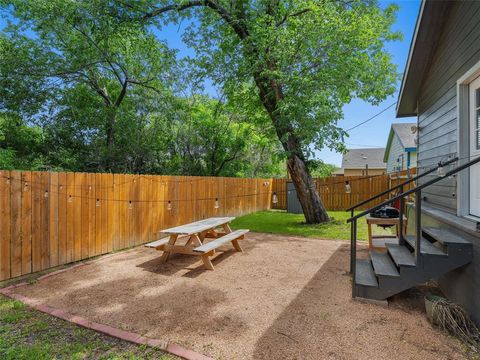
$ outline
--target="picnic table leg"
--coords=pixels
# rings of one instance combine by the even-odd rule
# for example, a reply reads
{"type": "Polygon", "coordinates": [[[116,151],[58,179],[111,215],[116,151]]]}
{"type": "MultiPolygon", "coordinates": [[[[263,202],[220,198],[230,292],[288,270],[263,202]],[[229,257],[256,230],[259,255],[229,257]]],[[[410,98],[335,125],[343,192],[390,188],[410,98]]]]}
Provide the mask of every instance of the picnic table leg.
{"type": "Polygon", "coordinates": [[[197,235],[195,235],[199,242],[200,242],[199,246],[203,244],[204,240],[207,235],[211,230],[207,230],[202,232],[197,235]]]}
{"type": "Polygon", "coordinates": [[[188,238],[190,239],[186,242],[185,246],[189,246],[194,240],[194,235],[192,235],[188,238]]]}
{"type": "MultiPolygon", "coordinates": [[[[165,251],[165,249],[160,259],[160,263],[166,263],[168,260],[170,253],[170,251],[165,251]]],[[[177,239],[178,235],[174,234],[172,234],[171,236],[170,234],[170,239],[168,243],[170,245],[174,245],[177,239]]]]}
{"type": "Polygon", "coordinates": [[[229,225],[228,223],[227,223],[223,225],[224,230],[226,234],[231,233],[232,231],[232,230],[229,225]]]}
{"type": "Polygon", "coordinates": [[[203,262],[206,269],[211,270],[215,270],[213,265],[210,259],[208,254],[204,254],[200,257],[202,257],[203,262]]]}
{"type": "MultiPolygon", "coordinates": [[[[236,251],[241,252],[243,252],[243,250],[238,241],[240,239],[234,239],[236,240],[232,240],[232,242],[231,242],[234,247],[236,251]]],[[[245,238],[242,235],[241,239],[245,238]]]]}

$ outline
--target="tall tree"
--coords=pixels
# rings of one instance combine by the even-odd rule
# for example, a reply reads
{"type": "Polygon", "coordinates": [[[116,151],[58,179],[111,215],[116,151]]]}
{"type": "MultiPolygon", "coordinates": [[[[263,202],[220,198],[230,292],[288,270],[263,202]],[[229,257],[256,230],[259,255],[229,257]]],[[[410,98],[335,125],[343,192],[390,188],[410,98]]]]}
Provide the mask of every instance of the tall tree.
{"type": "MultiPolygon", "coordinates": [[[[99,147],[98,162],[95,166],[98,170],[121,170],[125,146],[122,142],[123,132],[130,130],[129,123],[151,119],[152,115],[145,115],[144,109],[154,102],[159,112],[172,101],[171,89],[175,80],[171,75],[175,72],[176,60],[175,53],[148,31],[131,23],[119,23],[111,16],[109,3],[99,0],[81,2],[67,2],[60,0],[16,1],[0,1],[15,21],[4,32],[0,38],[0,77],[1,93],[0,108],[19,113],[22,117],[50,124],[54,122],[71,125],[71,141],[80,138],[82,143],[94,143],[99,147]],[[103,144],[99,143],[98,139],[103,139],[103,144]]],[[[59,126],[60,130],[65,131],[69,126],[59,126]]]]}
{"type": "Polygon", "coordinates": [[[287,164],[308,224],[328,221],[328,216],[305,164],[313,149],[327,147],[338,150],[344,150],[342,138],[346,133],[335,124],[342,118],[342,106],[356,96],[375,105],[393,93],[397,79],[395,68],[384,48],[384,42],[396,39],[400,36],[390,30],[395,18],[396,6],[389,6],[382,10],[375,0],[323,0],[158,0],[126,1],[117,0],[118,6],[111,13],[123,20],[140,19],[148,26],[154,23],[161,27],[166,21],[178,21],[184,18],[193,18],[184,39],[197,51],[195,64],[216,84],[222,84],[224,92],[228,95],[235,93],[239,84],[250,83],[250,98],[254,103],[258,98],[267,113],[287,157],[287,164]]]}

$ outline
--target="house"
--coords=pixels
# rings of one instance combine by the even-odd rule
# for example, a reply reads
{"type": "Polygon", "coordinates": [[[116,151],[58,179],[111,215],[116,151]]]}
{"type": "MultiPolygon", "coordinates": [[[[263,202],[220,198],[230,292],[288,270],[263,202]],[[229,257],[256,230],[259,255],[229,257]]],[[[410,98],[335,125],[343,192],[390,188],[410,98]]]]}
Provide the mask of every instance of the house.
{"type": "Polygon", "coordinates": [[[391,127],[383,160],[387,165],[387,173],[397,172],[417,167],[416,166],[417,161],[416,142],[416,129],[417,131],[416,123],[394,123],[391,127]]]}
{"type": "MultiPolygon", "coordinates": [[[[429,0],[422,3],[401,87],[397,108],[397,117],[417,116],[418,125],[418,150],[417,171],[421,174],[439,162],[458,157],[459,161],[446,169],[451,169],[480,155],[480,1],[433,1],[429,0]]],[[[423,190],[421,223],[445,234],[443,244],[450,247],[449,239],[463,239],[471,243],[471,250],[466,247],[462,256],[466,257],[473,254],[469,264],[440,276],[439,284],[448,297],[464,306],[470,313],[476,323],[480,324],[480,172],[480,165],[476,164],[423,190]]],[[[419,180],[420,185],[431,179],[435,176],[426,176],[419,180]]],[[[414,217],[409,216],[409,228],[413,229],[415,224],[414,217]]]]}
{"type": "Polygon", "coordinates": [[[356,253],[356,221],[370,212],[375,206],[349,219],[352,224],[352,295],[372,299],[383,300],[402,291],[435,278],[445,295],[466,309],[476,323],[480,324],[480,99],[480,1],[446,1],[424,0],[421,5],[397,104],[397,117],[417,117],[417,171],[415,187],[402,196],[407,199],[410,191],[415,192],[415,202],[406,206],[408,223],[407,234],[397,237],[397,243],[386,244],[386,252],[381,253],[371,250],[367,259],[357,258],[356,253]]]}
{"type": "MultiPolygon", "coordinates": [[[[350,149],[342,156],[342,166],[340,171],[343,171],[343,176],[361,176],[380,175],[386,173],[386,164],[383,159],[385,150],[384,148],[368,148],[364,149],[350,149]]],[[[341,174],[341,172],[335,174],[336,176],[341,174]]]]}

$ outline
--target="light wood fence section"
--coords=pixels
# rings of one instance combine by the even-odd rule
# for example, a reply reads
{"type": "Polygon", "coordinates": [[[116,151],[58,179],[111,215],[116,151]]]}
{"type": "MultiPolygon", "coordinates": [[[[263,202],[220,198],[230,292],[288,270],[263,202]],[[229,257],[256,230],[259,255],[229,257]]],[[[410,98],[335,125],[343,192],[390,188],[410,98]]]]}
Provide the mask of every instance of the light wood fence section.
{"type": "MultiPolygon", "coordinates": [[[[159,230],[214,216],[239,216],[261,210],[273,208],[286,209],[286,179],[264,179],[139,175],[93,173],[9,171],[0,170],[0,281],[156,240],[160,238],[159,230]],[[272,192],[277,193],[278,203],[272,204],[272,192]]],[[[366,178],[358,177],[333,177],[316,180],[317,188],[328,210],[342,210],[387,189],[406,178],[406,173],[393,176],[385,175],[366,178]],[[348,180],[352,190],[349,195],[344,191],[348,180]]],[[[365,209],[376,204],[379,200],[361,208],[365,209]]]]}
{"type": "Polygon", "coordinates": [[[90,173],[9,171],[1,170],[0,175],[0,281],[110,252],[149,242],[160,238],[159,231],[165,228],[215,216],[237,216],[270,208],[272,179],[255,179],[208,177],[160,176],[90,173]]]}
{"type": "MultiPolygon", "coordinates": [[[[321,178],[315,179],[317,189],[327,210],[334,211],[339,211],[344,210],[392,187],[407,180],[409,176],[413,177],[416,173],[416,169],[411,169],[409,172],[405,171],[393,174],[389,174],[374,176],[344,176],[321,178]],[[346,183],[348,182],[351,189],[350,193],[346,193],[346,183]]],[[[287,194],[286,187],[287,179],[273,179],[272,187],[272,191],[277,194],[278,202],[276,206],[272,204],[272,208],[283,209],[287,209],[287,194]]],[[[370,202],[358,208],[358,210],[364,210],[372,207],[389,198],[387,195],[376,200],[370,202]]],[[[405,187],[404,192],[414,186],[413,181],[410,185],[405,187]]]]}

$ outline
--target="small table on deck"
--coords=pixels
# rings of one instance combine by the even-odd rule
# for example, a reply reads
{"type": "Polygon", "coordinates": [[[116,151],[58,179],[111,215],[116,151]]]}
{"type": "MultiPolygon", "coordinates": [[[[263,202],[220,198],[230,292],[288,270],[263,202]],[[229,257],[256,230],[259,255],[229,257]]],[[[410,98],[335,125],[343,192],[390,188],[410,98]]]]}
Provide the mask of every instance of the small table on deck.
{"type": "MultiPolygon", "coordinates": [[[[366,217],[368,232],[369,248],[377,250],[385,250],[386,244],[391,243],[398,244],[400,218],[377,218],[367,215],[366,217]],[[372,225],[392,225],[396,226],[396,235],[372,235],[372,225]]],[[[406,234],[407,219],[404,215],[403,220],[403,234],[406,234]]]]}
{"type": "MultiPolygon", "coordinates": [[[[228,224],[236,218],[234,217],[214,217],[160,231],[160,233],[169,235],[169,239],[163,239],[147,245],[151,245],[158,250],[164,250],[160,260],[163,263],[167,262],[170,255],[176,253],[201,256],[206,268],[213,270],[213,266],[209,258],[212,252],[202,254],[193,250],[204,244],[204,238],[218,238],[233,232],[228,224]],[[189,237],[184,245],[175,245],[179,237],[189,237]],[[224,232],[219,232],[215,229],[222,227],[224,232]]],[[[241,246],[235,241],[231,241],[237,251],[242,251],[241,246]]]]}

